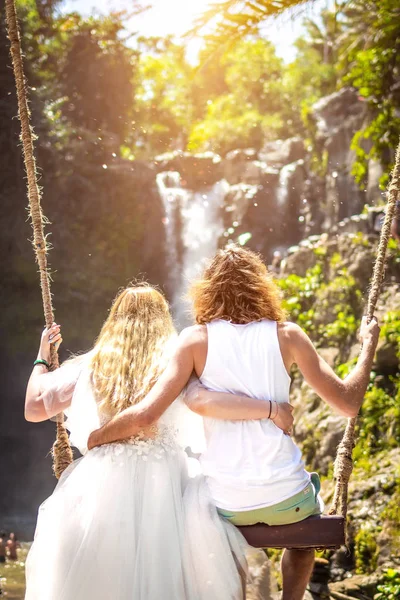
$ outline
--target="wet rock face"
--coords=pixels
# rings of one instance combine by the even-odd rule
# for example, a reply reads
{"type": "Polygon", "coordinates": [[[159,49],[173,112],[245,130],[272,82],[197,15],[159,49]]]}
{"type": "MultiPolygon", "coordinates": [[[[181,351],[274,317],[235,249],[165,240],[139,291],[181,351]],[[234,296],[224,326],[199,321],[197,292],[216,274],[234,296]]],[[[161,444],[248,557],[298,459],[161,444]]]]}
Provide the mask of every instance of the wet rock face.
{"type": "Polygon", "coordinates": [[[259,184],[259,171],[261,170],[254,166],[254,163],[258,161],[257,151],[251,148],[247,149],[240,149],[229,152],[222,161],[221,166],[223,176],[231,186],[240,183],[248,183],[259,184]]]}
{"type": "Polygon", "coordinates": [[[371,206],[378,204],[382,199],[383,193],[380,187],[380,180],[384,172],[381,164],[376,160],[370,159],[368,163],[368,177],[366,195],[366,199],[367,203],[371,206]]]}
{"type": "Polygon", "coordinates": [[[352,600],[356,599],[363,600],[372,600],[374,597],[378,580],[378,576],[373,576],[367,577],[358,575],[360,576],[355,576],[336,583],[329,584],[329,598],[344,600],[352,600]]]}
{"type": "MultiPolygon", "coordinates": [[[[366,194],[360,191],[351,174],[351,167],[355,158],[354,151],[350,150],[351,141],[355,133],[361,127],[366,115],[366,106],[359,98],[355,90],[351,88],[345,88],[318,101],[313,107],[313,115],[317,128],[317,135],[321,154],[326,151],[327,159],[326,188],[325,208],[326,212],[324,226],[326,230],[339,221],[354,214],[359,214],[366,200],[366,194]]],[[[376,186],[371,183],[371,187],[375,190],[376,186]]]]}
{"type": "Polygon", "coordinates": [[[236,241],[241,233],[251,233],[248,247],[262,253],[269,263],[275,250],[283,251],[309,234],[319,234],[337,227],[338,233],[359,231],[363,223],[356,222],[354,215],[360,213],[367,199],[377,201],[379,196],[380,165],[371,163],[371,173],[367,194],[359,190],[350,171],[355,156],[350,147],[353,135],[361,126],[366,114],[366,108],[352,88],[346,88],[322,99],[314,105],[312,114],[317,130],[317,151],[324,161],[326,172],[317,175],[312,167],[312,158],[302,139],[297,137],[288,139],[266,142],[260,151],[250,148],[231,151],[223,158],[211,152],[193,155],[187,152],[176,151],[156,157],[154,164],[156,172],[169,171],[180,172],[182,187],[195,192],[224,179],[230,187],[224,203],[224,222],[226,230],[220,241],[221,246],[229,240],[236,241]]]}
{"type": "MultiPolygon", "coordinates": [[[[152,283],[161,285],[165,279],[163,209],[155,184],[155,171],[140,162],[116,161],[105,169],[86,160],[75,166],[74,172],[63,177],[57,171],[44,173],[42,182],[44,186],[43,208],[50,221],[52,250],[49,257],[53,275],[53,290],[57,322],[62,325],[64,342],[60,352],[60,361],[67,359],[70,353],[90,350],[118,290],[140,274],[152,283]]],[[[49,454],[55,435],[55,423],[28,423],[24,420],[23,409],[25,390],[43,326],[43,318],[37,269],[30,244],[31,231],[26,219],[26,193],[23,185],[9,196],[8,210],[1,215],[1,230],[0,249],[5,260],[0,265],[2,286],[1,293],[2,306],[0,322],[2,342],[0,351],[1,375],[0,422],[5,425],[0,444],[0,471],[2,475],[2,492],[0,498],[0,526],[31,540],[39,504],[52,492],[56,482],[52,472],[49,454]]],[[[24,183],[20,173],[15,173],[15,180],[24,183]]]]}
{"type": "Polygon", "coordinates": [[[155,168],[158,172],[171,171],[175,171],[180,173],[182,180],[182,184],[193,191],[197,191],[207,186],[213,185],[223,177],[221,167],[221,157],[211,152],[207,152],[196,154],[192,154],[188,152],[176,151],[157,156],[154,161],[155,168]]]}
{"type": "Polygon", "coordinates": [[[266,162],[254,159],[251,159],[252,150],[246,151],[234,151],[228,154],[222,163],[222,173],[227,182],[231,185],[240,184],[240,183],[254,185],[270,185],[273,180],[279,176],[279,170],[268,166],[266,162]]]}
{"type": "Polygon", "coordinates": [[[281,224],[281,235],[286,241],[286,243],[291,245],[297,242],[304,237],[304,219],[303,212],[304,204],[307,200],[304,197],[305,184],[307,177],[306,167],[303,158],[285,165],[280,171],[279,186],[277,193],[277,212],[279,213],[281,224]]]}
{"type": "MultiPolygon", "coordinates": [[[[384,578],[385,568],[398,569],[400,515],[398,511],[400,494],[400,451],[396,443],[398,430],[397,405],[393,408],[392,398],[397,398],[397,387],[399,369],[398,336],[395,330],[385,331],[382,327],[382,334],[372,369],[373,379],[367,393],[358,423],[357,444],[353,454],[354,468],[349,486],[348,505],[348,552],[343,549],[324,555],[329,561],[329,582],[321,581],[321,564],[316,570],[305,598],[350,600],[354,598],[373,600],[384,578]],[[380,401],[379,391],[384,391],[386,397],[380,401]]],[[[323,301],[327,293],[347,291],[342,300],[358,320],[361,315],[376,254],[378,239],[376,234],[351,231],[340,233],[333,231],[331,235],[312,236],[293,248],[286,260],[284,275],[291,273],[304,276],[308,269],[318,264],[323,270],[325,276],[312,292],[313,324],[320,323],[321,329],[309,332],[323,359],[343,377],[349,371],[342,371],[343,365],[358,358],[360,350],[356,332],[343,334],[338,343],[330,344],[332,340],[321,335],[339,311],[332,296],[325,306],[323,301]],[[352,278],[347,281],[343,279],[340,287],[336,289],[331,284],[345,272],[352,278]],[[360,292],[365,293],[361,302],[360,292]]],[[[336,415],[295,372],[290,395],[295,417],[294,436],[309,470],[317,470],[323,477],[321,495],[329,508],[334,486],[332,467],[338,445],[342,438],[347,419],[336,415]]],[[[382,326],[385,314],[392,313],[394,321],[400,310],[400,276],[398,269],[400,250],[392,243],[388,250],[386,276],[376,312],[382,326]]],[[[369,219],[350,220],[368,231],[369,219]]]]}
{"type": "MultiPolygon", "coordinates": [[[[299,242],[301,238],[311,234],[319,234],[337,227],[339,233],[343,231],[354,232],[362,230],[364,223],[358,223],[353,215],[359,214],[367,200],[372,203],[380,200],[379,181],[381,174],[380,164],[371,164],[367,193],[360,191],[350,171],[356,155],[350,148],[353,136],[362,125],[366,115],[366,107],[352,88],[346,88],[320,100],[314,105],[312,114],[317,130],[316,141],[317,151],[324,163],[318,176],[312,166],[312,159],[302,139],[296,138],[267,142],[259,152],[253,149],[235,150],[222,159],[220,173],[231,186],[245,185],[258,186],[258,211],[253,211],[244,194],[244,203],[235,216],[234,220],[225,219],[228,231],[236,221],[240,222],[240,233],[248,231],[253,234],[248,247],[262,252],[269,262],[274,249],[281,250],[299,242]],[[275,215],[268,215],[262,211],[266,208],[275,215]],[[253,219],[253,212],[259,212],[258,219],[253,219]],[[276,232],[275,221],[279,222],[279,233],[276,232]],[[255,220],[259,226],[251,230],[255,220]],[[263,232],[260,227],[261,223],[266,224],[263,232]]],[[[233,236],[227,234],[228,239],[236,239],[236,230],[233,236]]],[[[240,203],[236,197],[236,207],[240,203]]]]}
{"type": "Polygon", "coordinates": [[[333,139],[334,134],[343,129],[343,117],[345,114],[347,118],[352,119],[359,123],[365,115],[365,105],[361,102],[355,89],[351,88],[342,88],[341,90],[323,98],[316,102],[313,107],[314,114],[317,119],[317,125],[320,135],[327,139],[333,139]]]}
{"type": "MultiPolygon", "coordinates": [[[[304,219],[302,211],[306,173],[303,159],[284,166],[282,169],[269,168],[259,161],[247,161],[243,163],[245,168],[244,175],[246,182],[231,185],[225,198],[224,219],[226,231],[221,241],[222,245],[229,239],[235,239],[243,233],[251,232],[251,237],[247,244],[249,248],[262,254],[267,261],[271,260],[274,250],[283,249],[300,241],[304,230],[304,219]]],[[[227,177],[231,176],[231,182],[236,180],[233,164],[227,165],[226,160],[224,166],[227,177]]],[[[244,155],[236,155],[232,160],[242,160],[244,155]]]]}
{"type": "Polygon", "coordinates": [[[308,269],[312,268],[317,263],[317,258],[312,248],[295,246],[289,249],[289,253],[283,262],[281,271],[284,276],[295,272],[299,277],[304,277],[308,269]]]}
{"type": "Polygon", "coordinates": [[[276,200],[277,188],[277,173],[270,173],[266,185],[251,185],[241,184],[232,186],[225,197],[224,220],[226,231],[220,241],[220,245],[224,245],[229,239],[236,239],[244,233],[251,232],[251,237],[246,245],[251,249],[262,254],[269,262],[272,257],[273,251],[288,244],[292,244],[299,241],[301,235],[298,218],[298,194],[294,193],[289,195],[284,206],[277,206],[276,200]]]}
{"type": "Polygon", "coordinates": [[[259,153],[259,158],[269,166],[274,167],[282,167],[287,164],[306,158],[306,151],[304,141],[298,137],[294,137],[284,140],[278,140],[266,143],[259,153]]]}

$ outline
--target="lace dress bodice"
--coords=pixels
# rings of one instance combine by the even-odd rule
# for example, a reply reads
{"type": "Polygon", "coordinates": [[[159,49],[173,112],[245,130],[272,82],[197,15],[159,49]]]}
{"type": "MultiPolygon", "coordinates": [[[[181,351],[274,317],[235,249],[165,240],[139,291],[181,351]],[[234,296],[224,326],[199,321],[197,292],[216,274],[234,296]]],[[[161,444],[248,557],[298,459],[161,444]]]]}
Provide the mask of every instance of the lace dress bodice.
{"type": "Polygon", "coordinates": [[[160,460],[166,452],[174,456],[179,448],[177,444],[176,433],[169,427],[160,426],[162,427],[155,427],[154,437],[146,437],[143,432],[123,442],[115,442],[94,448],[92,452],[103,455],[114,462],[118,462],[118,458],[123,454],[130,456],[135,456],[144,461],[151,459],[160,460]]]}

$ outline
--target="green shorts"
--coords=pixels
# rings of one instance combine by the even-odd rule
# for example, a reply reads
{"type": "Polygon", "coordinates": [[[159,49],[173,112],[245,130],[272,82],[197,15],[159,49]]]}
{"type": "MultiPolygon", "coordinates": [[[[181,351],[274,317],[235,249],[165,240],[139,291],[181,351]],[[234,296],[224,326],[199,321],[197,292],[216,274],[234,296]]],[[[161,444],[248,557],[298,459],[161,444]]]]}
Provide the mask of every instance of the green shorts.
{"type": "Polygon", "coordinates": [[[230,511],[223,509],[217,508],[219,514],[233,524],[237,526],[252,525],[258,523],[264,523],[268,525],[281,525],[299,522],[312,515],[316,515],[321,513],[320,504],[318,500],[318,494],[320,490],[320,480],[317,473],[311,473],[310,482],[303,491],[277,504],[247,511],[230,511]]]}

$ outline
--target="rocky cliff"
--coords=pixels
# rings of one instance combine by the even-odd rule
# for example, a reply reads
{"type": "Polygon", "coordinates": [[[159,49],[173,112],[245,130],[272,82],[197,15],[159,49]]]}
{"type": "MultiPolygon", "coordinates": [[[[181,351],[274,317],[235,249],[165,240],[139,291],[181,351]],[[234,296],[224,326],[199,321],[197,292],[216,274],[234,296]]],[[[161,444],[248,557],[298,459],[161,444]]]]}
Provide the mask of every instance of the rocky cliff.
{"type": "MultiPolygon", "coordinates": [[[[400,597],[400,367],[400,249],[393,240],[389,244],[387,267],[381,296],[376,313],[381,325],[381,335],[368,388],[357,425],[357,442],[353,453],[354,469],[349,485],[348,526],[347,549],[318,553],[312,579],[304,600],[393,600],[400,597]]],[[[293,318],[306,329],[325,360],[344,378],[357,360],[360,348],[356,333],[367,297],[369,280],[377,247],[377,236],[361,231],[325,234],[304,240],[285,259],[277,280],[284,293],[286,305],[293,318]]],[[[295,408],[295,435],[309,469],[318,471],[322,480],[322,495],[328,507],[332,499],[334,486],[333,467],[337,447],[346,426],[346,419],[336,415],[305,383],[295,369],[292,374],[291,401],[295,408]]],[[[248,597],[269,600],[280,598],[278,592],[268,593],[270,575],[262,553],[255,553],[249,557],[255,583],[249,586],[248,597]]],[[[279,581],[279,564],[280,552],[268,551],[272,567],[272,579],[279,581]]]]}
{"type": "MultiPolygon", "coordinates": [[[[48,145],[45,131],[38,147],[39,162],[52,165],[43,174],[45,214],[50,218],[56,318],[63,326],[66,349],[62,355],[90,348],[116,290],[138,274],[166,288],[180,322],[184,311],[180,303],[187,280],[201,267],[203,259],[229,240],[238,240],[263,254],[268,263],[277,249],[285,256],[279,279],[292,318],[307,330],[326,359],[344,377],[359,353],[356,336],[377,244],[373,215],[362,207],[382,201],[378,183],[381,171],[378,164],[370,164],[367,192],[361,192],[355,185],[350,172],[353,157],[349,141],[365,117],[365,108],[352,89],[346,89],[318,102],[313,109],[314,137],[312,145],[298,138],[266,142],[261,150],[237,150],[223,157],[210,153],[199,155],[177,152],[157,157],[151,165],[117,159],[106,140],[74,140],[68,154],[62,155],[48,145]]],[[[24,208],[26,201],[15,123],[4,114],[0,136],[0,151],[11,146],[14,153],[2,152],[8,161],[3,173],[0,251],[3,255],[0,327],[2,337],[0,418],[3,426],[0,454],[3,489],[0,498],[0,525],[15,529],[29,537],[32,533],[38,504],[49,494],[54,485],[48,455],[54,433],[52,424],[33,425],[23,422],[23,393],[42,326],[42,314],[37,275],[29,242],[30,232],[24,208]]],[[[398,512],[400,500],[398,363],[400,326],[400,254],[392,241],[386,280],[379,311],[385,325],[359,429],[360,441],[355,451],[355,472],[351,486],[349,555],[341,552],[324,556],[313,589],[313,598],[372,598],[388,567],[398,566],[400,518],[398,512]],[[349,571],[358,576],[343,579],[349,571]]],[[[324,495],[328,501],[332,491],[332,460],[344,427],[343,419],[334,416],[294,373],[292,396],[296,411],[296,438],[302,446],[307,464],[324,475],[324,495]]]]}
{"type": "MultiPolygon", "coordinates": [[[[329,585],[318,580],[318,572],[310,588],[315,598],[373,598],[390,569],[398,569],[400,562],[400,415],[399,349],[400,319],[400,251],[395,242],[391,240],[385,280],[377,311],[382,330],[369,386],[361,412],[358,427],[358,440],[354,453],[354,470],[349,489],[349,529],[348,550],[325,554],[325,571],[330,577],[329,585]],[[348,579],[349,572],[356,576],[348,579]]],[[[297,317],[313,338],[322,356],[344,377],[351,369],[359,353],[357,330],[366,300],[369,279],[377,246],[377,237],[360,232],[325,235],[305,243],[287,259],[283,270],[292,274],[283,277],[283,289],[296,272],[298,293],[297,317]]],[[[337,446],[345,428],[345,419],[336,416],[302,380],[294,373],[292,396],[296,416],[295,437],[302,447],[304,456],[310,468],[318,470],[323,476],[323,495],[329,503],[333,489],[332,466],[337,446]]]]}
{"type": "MultiPolygon", "coordinates": [[[[370,163],[366,191],[360,191],[350,171],[354,156],[350,146],[351,139],[365,119],[365,105],[350,88],[318,101],[311,112],[315,127],[313,148],[298,138],[267,143],[259,153],[251,149],[234,151],[223,157],[211,154],[194,156],[183,153],[173,153],[157,158],[156,169],[181,174],[181,186],[194,192],[207,194],[222,179],[226,184],[222,200],[222,234],[214,243],[215,249],[230,240],[245,241],[250,248],[261,252],[269,263],[275,250],[280,250],[284,257],[278,277],[291,317],[306,329],[324,358],[343,378],[355,363],[359,350],[357,331],[365,305],[378,239],[375,220],[380,213],[383,199],[378,183],[383,171],[377,163],[370,163]]],[[[354,452],[355,468],[350,488],[348,551],[330,552],[319,556],[307,599],[394,598],[399,581],[400,549],[400,411],[399,407],[400,255],[396,242],[391,239],[385,281],[377,313],[382,325],[382,335],[358,428],[359,440],[354,452]]],[[[304,383],[298,373],[293,372],[292,396],[296,417],[295,435],[310,469],[318,470],[323,479],[323,494],[328,505],[333,492],[332,468],[337,446],[343,434],[346,420],[335,415],[304,383]]],[[[266,592],[262,556],[254,559],[253,572],[261,576],[259,591],[266,592]]],[[[182,222],[189,217],[180,203],[179,194],[171,193],[182,222]]],[[[179,251],[185,254],[185,243],[179,251]]]]}

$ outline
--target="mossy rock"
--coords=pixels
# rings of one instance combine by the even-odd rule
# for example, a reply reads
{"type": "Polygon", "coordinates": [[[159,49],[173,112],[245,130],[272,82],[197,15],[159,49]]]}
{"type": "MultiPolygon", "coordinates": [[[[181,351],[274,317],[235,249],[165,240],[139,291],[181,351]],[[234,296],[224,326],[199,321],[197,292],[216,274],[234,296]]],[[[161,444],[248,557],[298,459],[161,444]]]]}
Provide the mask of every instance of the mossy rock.
{"type": "Polygon", "coordinates": [[[360,600],[372,600],[376,591],[379,579],[378,575],[375,574],[368,577],[362,575],[358,575],[345,579],[342,581],[329,584],[329,590],[332,600],[346,600],[347,598],[350,600],[357,598],[360,600]]]}

